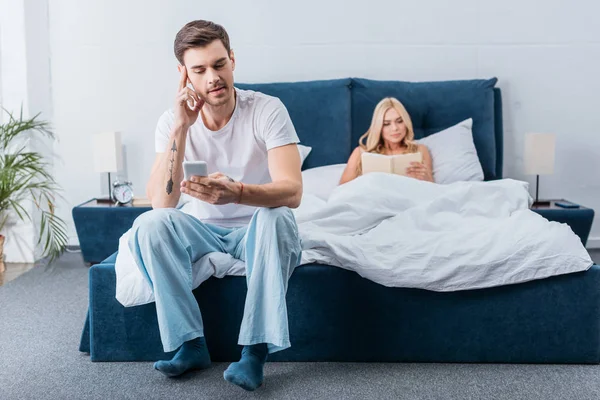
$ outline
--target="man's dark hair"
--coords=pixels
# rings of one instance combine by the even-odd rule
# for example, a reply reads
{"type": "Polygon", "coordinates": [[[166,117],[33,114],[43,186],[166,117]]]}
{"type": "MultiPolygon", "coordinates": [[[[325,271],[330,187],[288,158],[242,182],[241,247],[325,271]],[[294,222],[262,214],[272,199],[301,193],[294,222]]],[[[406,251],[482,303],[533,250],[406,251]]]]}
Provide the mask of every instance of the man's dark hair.
{"type": "Polygon", "coordinates": [[[174,52],[177,59],[183,66],[183,56],[186,50],[198,47],[204,47],[216,40],[220,40],[223,44],[229,57],[230,51],[230,44],[229,37],[226,31],[222,26],[210,21],[202,20],[197,20],[187,23],[177,34],[174,43],[174,52]]]}

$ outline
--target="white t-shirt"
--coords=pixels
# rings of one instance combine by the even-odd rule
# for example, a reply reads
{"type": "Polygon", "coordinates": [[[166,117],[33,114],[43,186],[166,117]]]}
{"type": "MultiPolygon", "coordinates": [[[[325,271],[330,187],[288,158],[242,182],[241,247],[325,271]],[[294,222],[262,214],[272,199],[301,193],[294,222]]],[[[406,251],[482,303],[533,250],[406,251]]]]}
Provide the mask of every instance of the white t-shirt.
{"type": "MultiPolygon", "coordinates": [[[[271,182],[268,166],[267,150],[300,141],[285,106],[278,98],[258,92],[236,88],[236,104],[231,118],[223,128],[217,131],[212,131],[205,127],[201,117],[189,129],[186,141],[184,160],[194,161],[199,160],[207,162],[208,173],[221,172],[245,184],[263,184],[271,182]]],[[[185,203],[181,210],[205,222],[226,227],[234,227],[247,225],[257,207],[236,204],[214,205],[199,200],[183,193],[179,204],[185,203]]],[[[155,135],[155,148],[157,153],[163,153],[167,148],[174,119],[173,110],[168,110],[159,119],[155,135]]]]}

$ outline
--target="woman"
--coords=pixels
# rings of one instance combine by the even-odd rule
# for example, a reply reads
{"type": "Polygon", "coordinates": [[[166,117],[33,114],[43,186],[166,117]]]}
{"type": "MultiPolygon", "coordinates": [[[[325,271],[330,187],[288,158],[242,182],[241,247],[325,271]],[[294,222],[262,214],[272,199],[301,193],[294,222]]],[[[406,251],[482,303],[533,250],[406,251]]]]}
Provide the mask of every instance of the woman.
{"type": "Polygon", "coordinates": [[[426,146],[413,142],[414,133],[410,117],[404,106],[395,98],[387,97],[380,101],[375,109],[370,128],[359,140],[359,145],[352,153],[340,180],[340,184],[348,182],[362,174],[361,157],[362,152],[371,152],[386,155],[393,155],[420,152],[422,156],[422,163],[413,162],[406,172],[407,176],[422,180],[433,182],[431,156],[426,146]]]}

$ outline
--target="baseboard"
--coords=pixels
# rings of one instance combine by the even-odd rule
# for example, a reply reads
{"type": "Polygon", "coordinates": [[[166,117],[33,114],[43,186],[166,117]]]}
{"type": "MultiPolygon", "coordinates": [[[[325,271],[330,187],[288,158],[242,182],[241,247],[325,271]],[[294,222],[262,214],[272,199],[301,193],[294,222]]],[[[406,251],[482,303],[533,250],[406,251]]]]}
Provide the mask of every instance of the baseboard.
{"type": "Polygon", "coordinates": [[[600,236],[597,236],[593,237],[589,237],[587,242],[586,244],[586,248],[589,249],[600,249],[600,236]]]}
{"type": "Polygon", "coordinates": [[[69,235],[68,240],[68,245],[71,246],[79,246],[79,240],[77,235],[69,235]]]}

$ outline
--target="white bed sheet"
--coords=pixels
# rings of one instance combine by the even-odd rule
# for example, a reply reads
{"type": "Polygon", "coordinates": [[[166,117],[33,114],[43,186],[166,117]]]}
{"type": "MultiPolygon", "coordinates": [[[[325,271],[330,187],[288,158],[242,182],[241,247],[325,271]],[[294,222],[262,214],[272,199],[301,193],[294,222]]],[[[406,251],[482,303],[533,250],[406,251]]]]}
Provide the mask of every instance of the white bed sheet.
{"type": "MultiPolygon", "coordinates": [[[[419,288],[436,291],[451,291],[482,288],[518,283],[551,276],[587,270],[593,263],[588,253],[568,225],[549,221],[528,209],[531,201],[526,182],[507,179],[488,182],[460,182],[442,185],[391,174],[371,173],[360,177],[335,189],[327,201],[310,194],[305,194],[300,207],[294,211],[298,224],[303,249],[302,264],[313,263],[327,264],[354,271],[366,278],[385,286],[419,288]]],[[[121,237],[116,264],[117,282],[117,299],[126,307],[154,301],[152,291],[135,264],[127,245],[128,232],[121,237]]],[[[209,276],[245,275],[244,263],[226,254],[210,253],[193,265],[194,288],[209,276]]]]}

